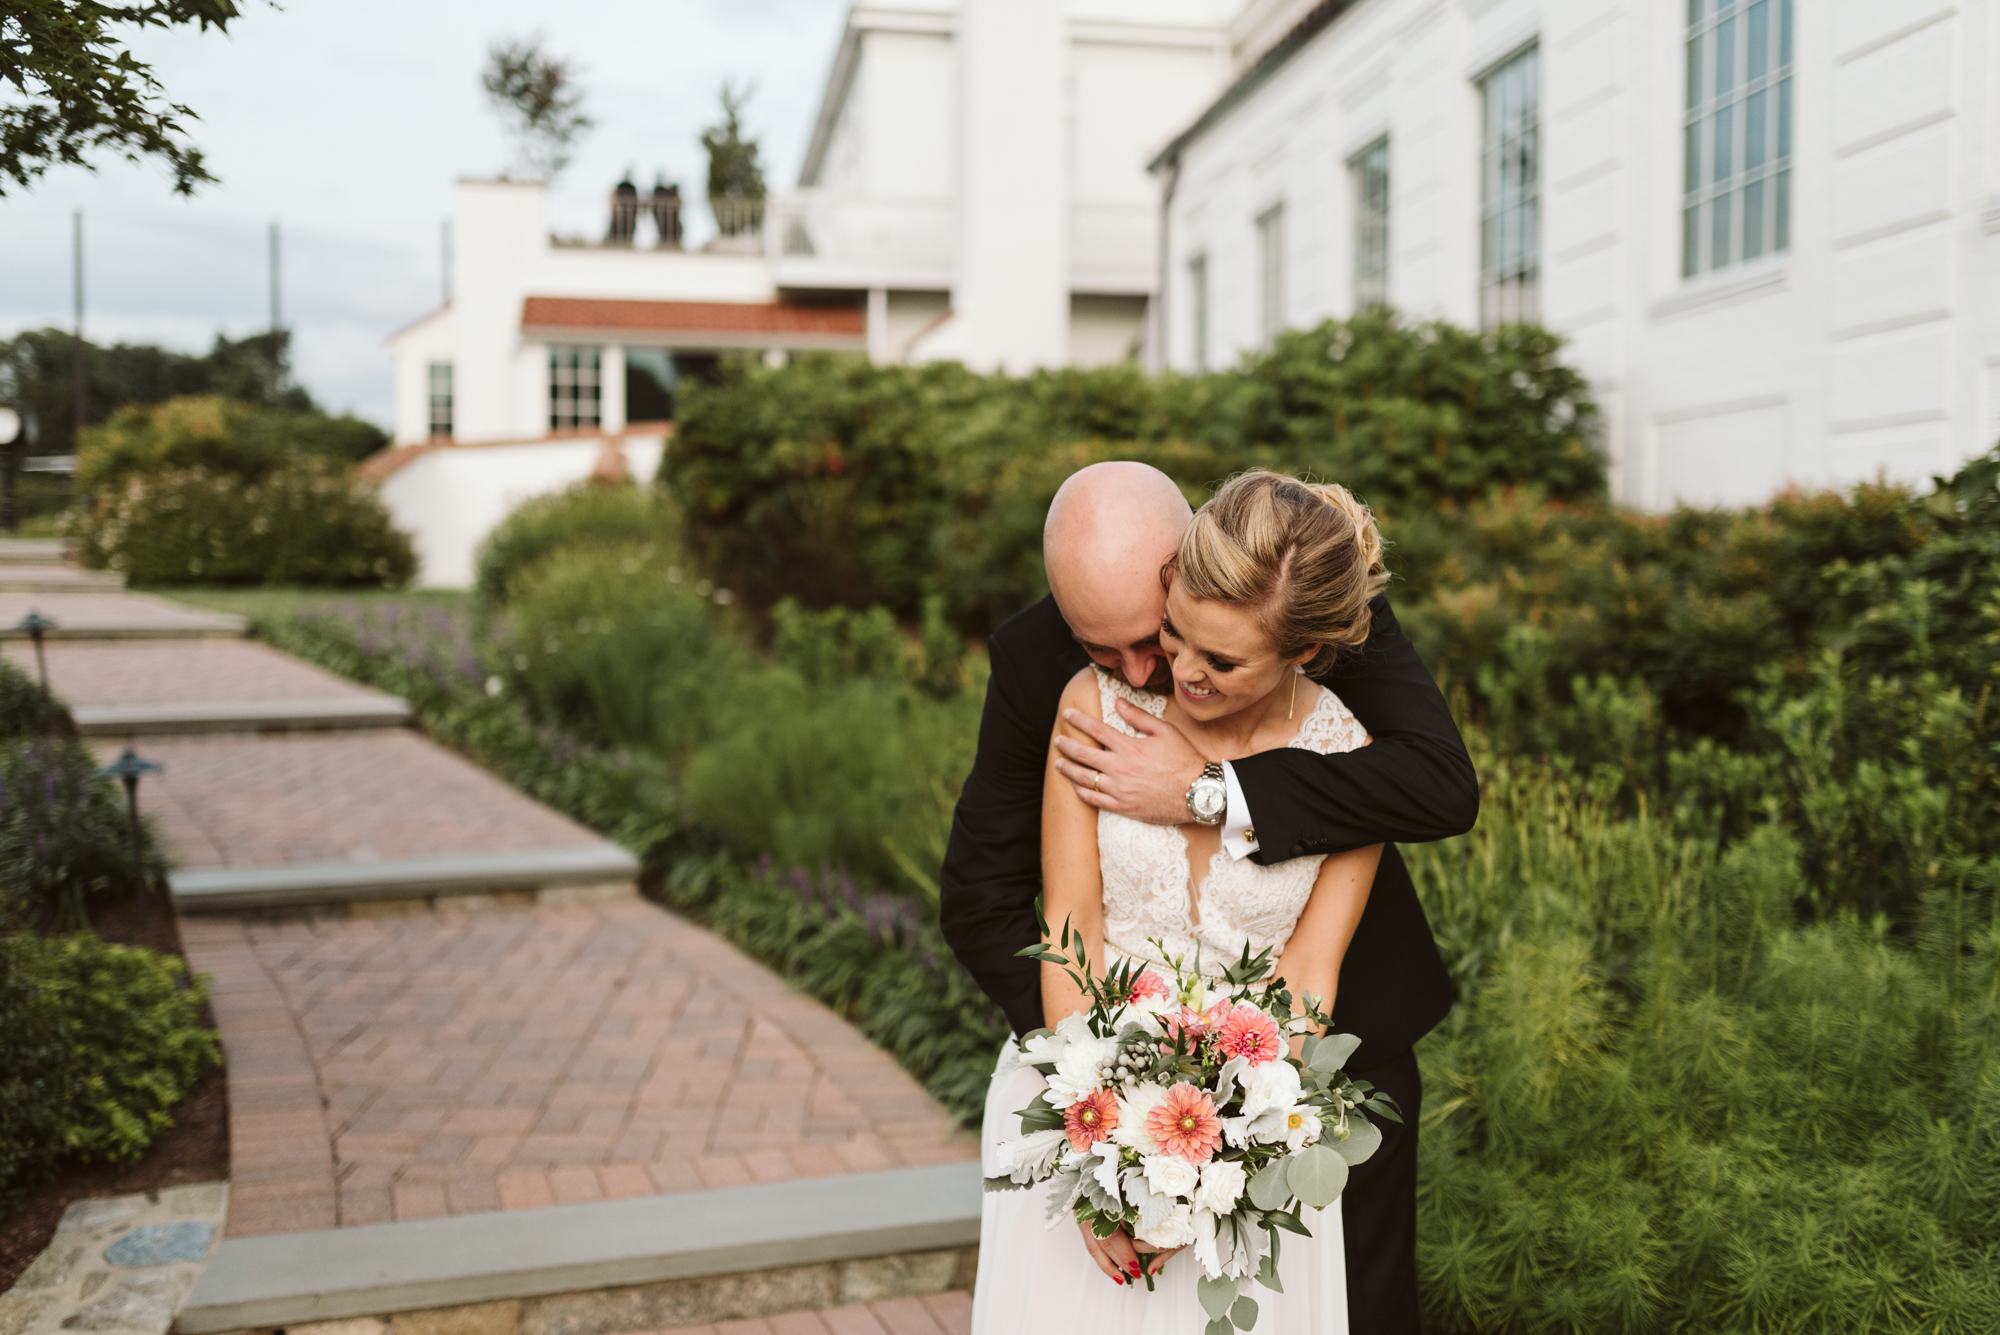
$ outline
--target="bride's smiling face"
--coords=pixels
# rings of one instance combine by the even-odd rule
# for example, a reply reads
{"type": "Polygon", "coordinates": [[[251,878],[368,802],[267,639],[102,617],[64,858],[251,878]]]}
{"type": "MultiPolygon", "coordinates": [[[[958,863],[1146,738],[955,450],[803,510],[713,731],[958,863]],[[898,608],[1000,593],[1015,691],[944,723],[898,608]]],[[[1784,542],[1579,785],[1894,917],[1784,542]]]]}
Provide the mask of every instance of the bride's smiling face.
{"type": "Polygon", "coordinates": [[[1220,719],[1257,705],[1286,684],[1296,665],[1310,661],[1317,649],[1291,659],[1281,658],[1249,607],[1227,602],[1194,599],[1186,594],[1178,578],[1168,590],[1160,637],[1161,648],[1169,656],[1176,697],[1187,714],[1203,723],[1220,719]]]}

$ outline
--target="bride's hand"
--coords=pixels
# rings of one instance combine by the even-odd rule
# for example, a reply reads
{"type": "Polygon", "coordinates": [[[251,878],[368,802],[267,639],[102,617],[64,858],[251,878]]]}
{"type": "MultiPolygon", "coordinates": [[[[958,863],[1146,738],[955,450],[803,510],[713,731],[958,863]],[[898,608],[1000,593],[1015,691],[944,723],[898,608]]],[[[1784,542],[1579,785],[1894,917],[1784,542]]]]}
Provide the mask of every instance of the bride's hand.
{"type": "Polygon", "coordinates": [[[1121,1228],[1107,1238],[1098,1238],[1087,1223],[1079,1220],[1077,1224],[1087,1250],[1102,1272],[1117,1283],[1130,1286],[1148,1272],[1157,1274],[1166,1261],[1180,1249],[1157,1250],[1135,1242],[1126,1229],[1121,1228]]]}

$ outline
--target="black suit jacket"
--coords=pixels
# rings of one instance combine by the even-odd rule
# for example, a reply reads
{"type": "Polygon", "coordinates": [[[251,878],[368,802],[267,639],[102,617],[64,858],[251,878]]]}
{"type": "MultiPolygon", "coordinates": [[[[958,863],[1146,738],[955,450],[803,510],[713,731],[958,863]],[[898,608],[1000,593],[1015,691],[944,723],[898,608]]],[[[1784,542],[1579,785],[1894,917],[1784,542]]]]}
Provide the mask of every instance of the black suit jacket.
{"type": "MultiPolygon", "coordinates": [[[[1352,752],[1324,755],[1290,747],[1232,762],[1258,832],[1257,863],[1387,843],[1368,904],[1344,960],[1334,1014],[1335,1027],[1363,1039],[1354,1067],[1363,1070],[1400,1056],[1442,1019],[1453,1001],[1452,987],[1395,841],[1430,841],[1470,830],[1478,811],[1477,778],[1442,695],[1397,623],[1384,595],[1371,603],[1371,634],[1363,646],[1334,658],[1320,677],[1372,732],[1374,744],[1352,752]]],[[[957,807],[942,876],[941,926],[955,953],[1021,1034],[1044,1024],[1038,965],[1015,954],[1039,939],[1033,906],[1041,890],[1041,813],[1045,764],[1063,689],[1088,661],[1050,597],[1005,622],[988,644],[992,666],[975,762],[957,807]]]]}

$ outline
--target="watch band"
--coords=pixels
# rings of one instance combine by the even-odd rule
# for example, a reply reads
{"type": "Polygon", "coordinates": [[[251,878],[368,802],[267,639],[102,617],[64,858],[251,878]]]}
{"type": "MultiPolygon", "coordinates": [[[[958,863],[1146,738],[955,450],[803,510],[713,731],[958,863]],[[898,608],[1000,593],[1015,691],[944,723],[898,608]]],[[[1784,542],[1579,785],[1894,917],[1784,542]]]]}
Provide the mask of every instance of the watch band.
{"type": "Polygon", "coordinates": [[[1208,762],[1189,787],[1185,799],[1191,820],[1195,823],[1209,826],[1222,825],[1226,812],[1226,791],[1224,787],[1224,772],[1220,762],[1208,762]],[[1212,785],[1215,789],[1222,790],[1223,805],[1213,817],[1204,817],[1196,808],[1194,799],[1197,791],[1205,785],[1212,785]]]}

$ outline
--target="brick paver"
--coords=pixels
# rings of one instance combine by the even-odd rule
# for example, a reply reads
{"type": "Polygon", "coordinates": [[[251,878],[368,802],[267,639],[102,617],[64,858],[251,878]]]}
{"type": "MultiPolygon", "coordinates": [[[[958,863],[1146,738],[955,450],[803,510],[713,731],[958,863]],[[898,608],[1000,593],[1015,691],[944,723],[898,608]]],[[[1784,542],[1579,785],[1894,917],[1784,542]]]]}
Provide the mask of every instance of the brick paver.
{"type": "Polygon", "coordinates": [[[956,1291],[920,1298],[900,1298],[811,1312],[800,1312],[764,1318],[679,1328],[657,1335],[971,1335],[971,1299],[967,1293],[956,1291]]]}
{"type": "MultiPolygon", "coordinates": [[[[45,646],[51,688],[72,707],[154,704],[258,703],[274,701],[372,697],[379,694],[252,640],[216,639],[137,641],[50,641],[45,646]]],[[[31,674],[35,671],[33,645],[19,640],[6,642],[0,652],[31,674]]]]}
{"type": "Polygon", "coordinates": [[[258,1143],[277,1158],[238,1178],[229,1231],[240,1235],[595,1201],[972,1159],[977,1145],[906,1073],[844,1021],[709,933],[641,899],[594,904],[440,908],[400,915],[279,921],[187,920],[191,964],[214,975],[233,1083],[247,1073],[289,1091],[290,1139],[258,1143]],[[237,1016],[256,1018],[254,1068],[239,1059],[237,1016]],[[329,1164],[337,1183],[331,1209],[303,1184],[321,1182],[329,1164]],[[296,1029],[292,1043],[277,1041],[274,991],[296,1029]],[[299,1078],[301,1050],[312,1079],[299,1078]]]}
{"type": "Polygon", "coordinates": [[[12,628],[33,609],[57,621],[59,625],[79,628],[112,625],[133,625],[166,628],[218,628],[236,624],[227,617],[158,598],[122,592],[46,592],[0,591],[0,628],[12,628]]]}
{"type": "Polygon", "coordinates": [[[370,729],[319,733],[166,736],[141,739],[140,752],[165,767],[145,780],[141,796],[182,866],[237,866],[332,861],[365,862],[466,852],[485,853],[598,844],[601,838],[409,729],[370,729]]]}

